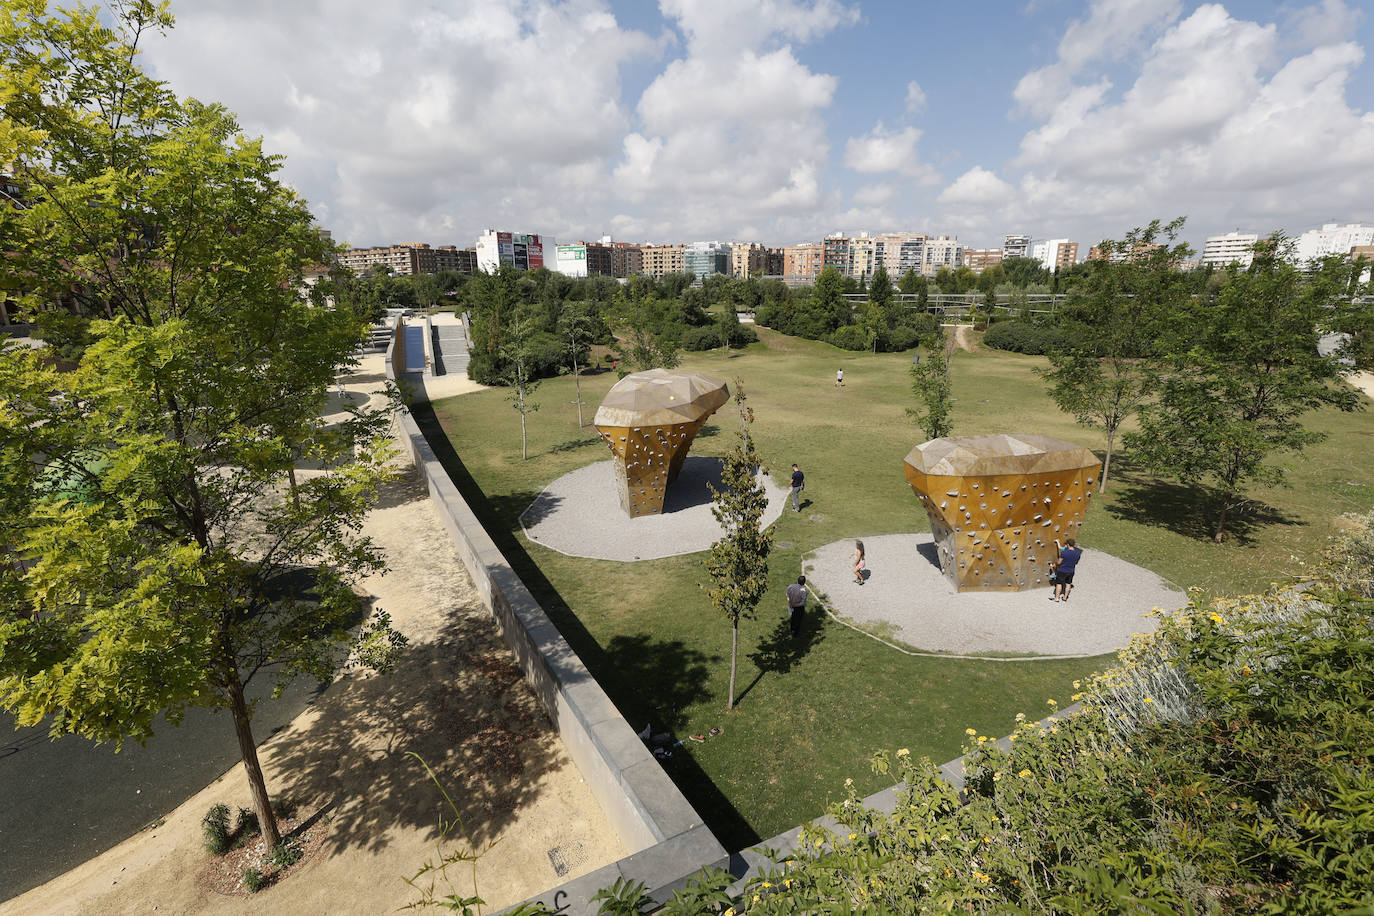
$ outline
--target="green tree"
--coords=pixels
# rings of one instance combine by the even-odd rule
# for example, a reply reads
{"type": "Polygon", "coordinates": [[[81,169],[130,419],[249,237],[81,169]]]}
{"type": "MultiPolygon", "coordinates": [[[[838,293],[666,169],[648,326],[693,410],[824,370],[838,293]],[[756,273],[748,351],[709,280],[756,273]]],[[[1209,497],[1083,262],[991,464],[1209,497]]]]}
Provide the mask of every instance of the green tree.
{"type": "Polygon", "coordinates": [[[468,308],[471,318],[469,326],[473,344],[470,357],[468,373],[471,380],[488,385],[498,384],[509,374],[505,357],[507,325],[515,320],[515,313],[521,301],[517,273],[512,267],[502,266],[495,274],[476,273],[464,289],[468,308]]]}
{"type": "Polygon", "coordinates": [[[904,294],[913,294],[917,293],[926,286],[926,278],[922,276],[913,269],[908,269],[902,276],[899,281],[898,287],[900,292],[904,294]]]}
{"type": "Polygon", "coordinates": [[[1175,347],[1157,400],[1141,410],[1139,433],[1126,433],[1126,444],[1151,468],[1202,490],[1214,542],[1223,542],[1230,517],[1247,504],[1246,487],[1253,483],[1272,486],[1284,483],[1284,468],[1267,462],[1274,454],[1299,451],[1325,437],[1301,425],[1304,414],[1326,405],[1349,411],[1361,406],[1357,392],[1338,383],[1345,369],[1334,356],[1319,356],[1317,345],[1323,323],[1330,320],[1332,304],[1345,294],[1341,266],[1329,260],[1308,278],[1284,256],[1284,240],[1277,236],[1259,250],[1249,271],[1231,270],[1214,303],[1198,303],[1191,314],[1175,319],[1192,333],[1189,345],[1175,347]]]}
{"type": "Polygon", "coordinates": [[[752,617],[767,588],[768,560],[772,544],[772,531],[760,525],[767,506],[767,495],[759,476],[760,460],[752,436],[753,410],[748,406],[742,380],[736,377],[734,398],[741,420],[736,443],[724,458],[721,489],[708,484],[713,503],[712,513],[724,530],[723,536],[713,544],[703,564],[713,583],[706,589],[713,606],[729,620],[732,628],[731,662],[727,710],[734,707],[740,618],[752,617]]]}
{"type": "Polygon", "coordinates": [[[952,420],[952,390],[949,373],[950,365],[950,356],[938,345],[931,348],[924,359],[911,367],[912,389],[922,406],[918,408],[906,408],[908,414],[922,429],[929,440],[951,435],[953,427],[952,420]]]}
{"type": "Polygon", "coordinates": [[[684,326],[676,320],[677,304],[654,296],[639,299],[628,298],[619,304],[613,316],[617,329],[617,338],[612,347],[626,370],[641,371],[654,368],[674,368],[679,365],[681,336],[684,326]]]}
{"type": "Polygon", "coordinates": [[[366,623],[351,583],[384,567],[381,557],[359,528],[385,474],[385,416],[364,411],[331,426],[318,417],[329,386],[361,340],[364,329],[352,309],[310,305],[297,297],[305,267],[328,258],[303,203],[274,176],[281,160],[263,154],[222,107],[177,98],[137,68],[135,51],[142,36],[171,27],[171,17],[157,4],[132,0],[107,13],[79,7],[50,14],[42,3],[7,0],[0,9],[0,157],[32,195],[27,209],[0,208],[5,288],[22,281],[32,311],[70,302],[89,321],[90,343],[71,372],[54,372],[28,351],[0,350],[6,409],[0,416],[0,535],[8,548],[0,565],[0,703],[27,726],[51,717],[51,735],[73,733],[102,742],[147,739],[161,714],[176,724],[190,706],[228,709],[264,836],[274,845],[280,836],[258,760],[246,687],[255,677],[274,678],[278,688],[299,674],[327,681],[343,662],[384,668],[402,640],[381,613],[366,623]],[[322,466],[289,497],[287,481],[298,453],[322,466]]]}
{"type": "Polygon", "coordinates": [[[600,321],[596,319],[585,304],[573,305],[569,304],[563,310],[558,322],[559,334],[565,345],[575,379],[577,409],[580,429],[584,426],[582,403],[580,391],[580,371],[587,358],[590,346],[604,331],[600,321]]]}
{"type": "Polygon", "coordinates": [[[1123,425],[1147,403],[1158,385],[1159,359],[1155,344],[1166,328],[1178,327],[1190,298],[1189,281],[1178,265],[1192,253],[1188,245],[1176,241],[1184,222],[1181,217],[1162,227],[1157,219],[1144,228],[1131,230],[1121,242],[1105,241],[1101,244],[1109,251],[1118,249],[1146,253],[1123,261],[1102,261],[1076,286],[1060,316],[1060,326],[1076,344],[1073,349],[1048,352],[1050,368],[1039,371],[1057,405],[1083,425],[1103,429],[1106,441],[1103,470],[1098,483],[1098,493],[1106,493],[1116,442],[1123,425]]]}
{"type": "Polygon", "coordinates": [[[824,267],[818,275],[812,290],[810,310],[813,314],[815,322],[824,328],[823,334],[827,334],[842,326],[850,324],[853,319],[853,310],[848,301],[843,298],[845,290],[845,280],[834,267],[824,267]]]}
{"type": "Polygon", "coordinates": [[[530,319],[521,318],[511,323],[508,329],[507,341],[503,350],[503,355],[507,368],[506,381],[510,389],[509,396],[513,407],[520,415],[522,439],[522,460],[527,459],[527,418],[529,414],[538,411],[539,405],[530,399],[541,383],[533,376],[532,367],[531,340],[533,329],[530,319]]]}

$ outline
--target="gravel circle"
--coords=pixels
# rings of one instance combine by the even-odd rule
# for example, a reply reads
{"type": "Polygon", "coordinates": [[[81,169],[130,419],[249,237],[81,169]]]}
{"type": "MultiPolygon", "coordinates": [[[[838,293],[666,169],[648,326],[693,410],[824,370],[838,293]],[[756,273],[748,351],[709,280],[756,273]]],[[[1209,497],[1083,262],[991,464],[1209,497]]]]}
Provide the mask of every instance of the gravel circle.
{"type": "MultiPolygon", "coordinates": [[[[663,514],[630,519],[620,506],[611,460],[601,461],[563,475],[548,486],[519,517],[530,541],[571,556],[629,562],[661,558],[706,550],[720,537],[723,530],[712,514],[707,483],[720,487],[721,459],[688,456],[677,480],[668,488],[663,514]]],[[[761,523],[767,527],[780,517],[790,489],[777,487],[766,474],[761,476],[769,501],[761,523]]]]}
{"type": "Polygon", "coordinates": [[[1159,621],[1149,613],[1156,607],[1171,611],[1187,603],[1184,592],[1148,570],[1088,547],[1079,563],[1071,596],[1067,602],[1051,602],[1048,586],[1019,592],[955,592],[940,570],[930,533],[865,537],[866,581],[861,587],[854,580],[850,565],[855,543],[851,538],[824,545],[803,558],[803,570],[811,587],[836,616],[880,637],[931,652],[970,655],[980,654],[1077,657],[1104,654],[1125,646],[1133,634],[1153,632],[1159,621]]]}

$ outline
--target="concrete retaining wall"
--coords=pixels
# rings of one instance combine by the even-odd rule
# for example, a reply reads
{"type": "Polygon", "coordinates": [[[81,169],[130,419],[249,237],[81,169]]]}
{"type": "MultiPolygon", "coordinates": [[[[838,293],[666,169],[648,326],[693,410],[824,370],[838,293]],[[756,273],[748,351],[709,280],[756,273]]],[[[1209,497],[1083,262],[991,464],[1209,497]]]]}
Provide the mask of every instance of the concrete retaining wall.
{"type": "MultiPolygon", "coordinates": [[[[484,603],[494,614],[531,687],[626,849],[632,855],[548,892],[542,899],[563,914],[596,913],[589,897],[621,877],[644,882],[655,899],[666,900],[692,874],[709,865],[726,866],[726,851],[630,727],[499,551],[434,454],[413,418],[403,410],[399,417],[399,439],[417,468],[423,473],[433,505],[450,534],[484,603]]],[[[403,346],[403,331],[399,329],[387,351],[386,374],[394,382],[396,349],[403,346]]]]}

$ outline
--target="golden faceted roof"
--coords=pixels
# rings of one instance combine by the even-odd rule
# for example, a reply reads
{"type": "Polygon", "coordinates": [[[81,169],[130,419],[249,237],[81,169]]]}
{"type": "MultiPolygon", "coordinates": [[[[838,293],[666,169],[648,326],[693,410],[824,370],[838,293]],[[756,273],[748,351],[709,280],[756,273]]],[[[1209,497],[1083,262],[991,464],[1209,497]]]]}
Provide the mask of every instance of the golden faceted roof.
{"type": "Polygon", "coordinates": [[[593,423],[599,427],[636,427],[674,425],[699,420],[712,413],[729,400],[729,389],[725,382],[708,375],[661,369],[653,369],[626,376],[612,387],[597,410],[593,423]]]}
{"type": "Polygon", "coordinates": [[[1012,474],[1030,475],[1098,466],[1098,459],[1090,450],[1061,439],[1037,434],[993,434],[977,436],[937,438],[918,445],[906,456],[905,463],[915,470],[929,475],[944,476],[986,476],[1012,474]]]}

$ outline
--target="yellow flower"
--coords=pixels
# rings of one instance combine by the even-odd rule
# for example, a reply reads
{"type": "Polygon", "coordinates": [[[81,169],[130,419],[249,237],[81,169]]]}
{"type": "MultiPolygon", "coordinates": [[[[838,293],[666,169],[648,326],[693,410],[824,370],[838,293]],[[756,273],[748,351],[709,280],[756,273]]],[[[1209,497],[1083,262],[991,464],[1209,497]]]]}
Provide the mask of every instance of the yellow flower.
{"type": "Polygon", "coordinates": [[[972,728],[966,728],[966,735],[972,736],[976,734],[976,729],[972,728]]]}
{"type": "Polygon", "coordinates": [[[1025,721],[1025,714],[1022,712],[1018,712],[1015,716],[1015,722],[1021,723],[1025,721]]]}
{"type": "Polygon", "coordinates": [[[1154,702],[1152,698],[1148,697],[1144,697],[1142,702],[1148,703],[1152,703],[1154,702]]]}
{"type": "Polygon", "coordinates": [[[1002,775],[1000,771],[995,771],[993,774],[993,782],[1000,781],[1002,775]]]}
{"type": "Polygon", "coordinates": [[[909,756],[909,748],[901,748],[895,753],[898,758],[909,756]]]}
{"type": "Polygon", "coordinates": [[[1076,689],[1081,689],[1081,684],[1079,680],[1074,680],[1071,685],[1076,689]]]}
{"type": "Polygon", "coordinates": [[[849,840],[854,840],[857,838],[857,834],[851,832],[848,837],[849,840]]]}
{"type": "Polygon", "coordinates": [[[983,736],[979,735],[977,739],[978,743],[984,743],[989,740],[987,736],[983,736]]]}
{"type": "Polygon", "coordinates": [[[1024,779],[1033,775],[1029,769],[1022,769],[1018,774],[1019,777],[1024,779]]]}
{"type": "Polygon", "coordinates": [[[752,902],[756,904],[760,902],[761,898],[759,894],[754,894],[752,900],[752,902]]]}
{"type": "Polygon", "coordinates": [[[975,871],[974,874],[976,878],[984,883],[990,883],[991,877],[979,871],[975,871]]]}
{"type": "Polygon", "coordinates": [[[1071,701],[1077,701],[1081,698],[1082,694],[1080,693],[1075,693],[1071,695],[1071,701]]]}
{"type": "Polygon", "coordinates": [[[1221,624],[1224,622],[1222,617],[1216,612],[1211,612],[1208,616],[1213,622],[1217,624],[1221,624]]]}
{"type": "Polygon", "coordinates": [[[1047,700],[1047,704],[1053,706],[1058,706],[1057,701],[1052,698],[1047,700]]]}
{"type": "Polygon", "coordinates": [[[1248,677],[1253,675],[1253,670],[1247,665],[1242,668],[1240,673],[1244,676],[1248,677]]]}
{"type": "Polygon", "coordinates": [[[774,886],[771,883],[767,881],[761,882],[761,886],[765,888],[770,888],[774,886]]]}

